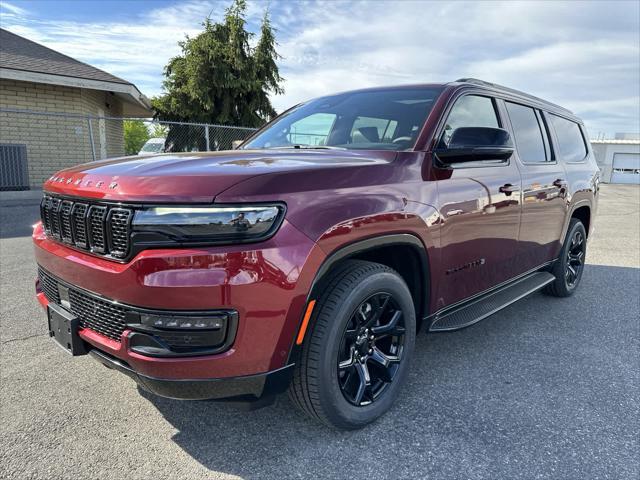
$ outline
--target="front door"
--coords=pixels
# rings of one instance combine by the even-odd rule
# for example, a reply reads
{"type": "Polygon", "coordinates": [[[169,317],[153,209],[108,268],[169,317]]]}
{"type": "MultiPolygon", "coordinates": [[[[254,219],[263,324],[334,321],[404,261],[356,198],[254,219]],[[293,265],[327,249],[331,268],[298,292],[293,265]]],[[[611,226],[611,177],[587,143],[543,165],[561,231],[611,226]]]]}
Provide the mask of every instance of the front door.
{"type": "MultiPolygon", "coordinates": [[[[484,291],[513,277],[519,230],[521,201],[521,183],[519,169],[511,158],[505,161],[483,161],[453,165],[436,170],[438,194],[438,208],[442,215],[441,234],[441,269],[444,273],[438,286],[437,308],[445,307],[484,291]]],[[[454,129],[461,127],[503,127],[494,99],[477,95],[466,95],[457,99],[448,115],[440,141],[446,145],[454,129]]]]}

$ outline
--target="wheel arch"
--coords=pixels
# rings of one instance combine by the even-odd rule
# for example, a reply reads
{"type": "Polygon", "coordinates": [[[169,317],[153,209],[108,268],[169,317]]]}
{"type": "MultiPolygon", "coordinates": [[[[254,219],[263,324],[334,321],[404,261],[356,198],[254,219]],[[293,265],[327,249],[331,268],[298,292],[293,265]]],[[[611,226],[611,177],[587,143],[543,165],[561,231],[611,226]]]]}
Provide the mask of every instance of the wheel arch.
{"type": "Polygon", "coordinates": [[[562,236],[560,240],[560,244],[564,243],[567,234],[571,219],[574,218],[578,218],[584,225],[588,238],[591,229],[592,221],[592,204],[588,199],[584,199],[573,204],[566,218],[562,233],[562,236]]]}
{"type": "Polygon", "coordinates": [[[427,315],[430,296],[430,267],[428,255],[425,245],[417,236],[407,233],[400,234],[390,234],[372,237],[356,241],[340,247],[332,252],[325,260],[318,270],[309,291],[308,301],[318,296],[318,292],[323,288],[323,280],[327,279],[330,272],[343,261],[349,259],[356,259],[370,261],[383,264],[397,271],[406,283],[410,290],[416,307],[416,316],[418,323],[427,315]],[[417,264],[420,268],[415,268],[417,264]]]}
{"type": "MultiPolygon", "coordinates": [[[[416,306],[416,323],[418,332],[423,324],[423,319],[428,316],[429,301],[431,292],[429,280],[430,276],[430,265],[427,250],[422,241],[415,235],[407,233],[387,234],[358,240],[339,247],[328,255],[318,269],[312,282],[306,299],[305,306],[317,298],[331,276],[332,271],[344,260],[355,259],[373,261],[384,264],[397,271],[408,285],[416,306]],[[389,253],[392,249],[404,252],[412,252],[420,267],[418,271],[419,282],[411,281],[410,277],[405,278],[401,272],[383,257],[379,256],[383,251],[389,253]]],[[[302,350],[302,344],[297,344],[294,338],[289,354],[288,363],[297,363],[302,350]]],[[[305,337],[314,325],[316,311],[314,309],[306,329],[305,337]]],[[[407,264],[414,272],[416,263],[408,262],[413,257],[406,257],[407,264]]],[[[407,276],[408,267],[403,270],[407,276]]]]}

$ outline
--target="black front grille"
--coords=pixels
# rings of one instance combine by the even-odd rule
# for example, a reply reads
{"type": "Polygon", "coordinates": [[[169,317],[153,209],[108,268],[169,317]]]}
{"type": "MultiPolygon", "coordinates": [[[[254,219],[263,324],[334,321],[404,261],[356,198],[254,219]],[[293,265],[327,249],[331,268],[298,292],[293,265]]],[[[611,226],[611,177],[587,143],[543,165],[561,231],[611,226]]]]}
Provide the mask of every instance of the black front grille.
{"type": "Polygon", "coordinates": [[[71,312],[79,318],[82,327],[88,328],[108,337],[119,341],[122,334],[126,327],[125,318],[125,309],[109,302],[100,300],[89,296],[75,289],[69,289],[69,296],[71,308],[71,312]]]}
{"type": "Polygon", "coordinates": [[[109,247],[112,255],[118,258],[122,258],[126,256],[129,245],[129,226],[132,218],[132,211],[128,209],[114,208],[110,210],[108,220],[109,239],[110,243],[109,247]]]}
{"type": "Polygon", "coordinates": [[[94,206],[89,207],[89,211],[87,223],[90,248],[92,252],[97,253],[104,254],[106,251],[105,229],[106,207],[102,206],[94,206]]]}
{"type": "Polygon", "coordinates": [[[60,298],[56,280],[51,277],[44,272],[40,268],[38,274],[39,272],[40,287],[43,292],[49,301],[56,304],[60,304],[60,298]]]}
{"type": "Polygon", "coordinates": [[[130,338],[131,346],[137,341],[133,350],[139,353],[154,356],[194,355],[218,353],[228,348],[234,340],[237,327],[238,315],[236,311],[226,309],[203,312],[175,312],[145,309],[119,303],[81,289],[58,279],[39,266],[38,269],[39,283],[40,289],[51,304],[55,304],[71,312],[79,321],[81,327],[89,329],[113,340],[120,342],[123,332],[128,328],[136,334],[130,338]],[[222,320],[223,328],[207,330],[164,330],[141,324],[141,316],[144,312],[153,316],[171,315],[196,316],[213,316],[222,320]]]}
{"type": "Polygon", "coordinates": [[[133,218],[133,209],[107,205],[96,202],[77,202],[67,199],[62,199],[48,194],[43,197],[41,205],[41,217],[45,233],[53,239],[75,247],[98,255],[121,260],[126,259],[130,252],[131,236],[131,222],[133,218]]]}
{"type": "Polygon", "coordinates": [[[57,198],[51,198],[48,203],[48,207],[50,210],[50,216],[49,216],[51,223],[50,227],[51,233],[54,239],[60,240],[61,236],[60,221],[59,212],[61,200],[57,198]]]}
{"type": "MultiPolygon", "coordinates": [[[[100,299],[81,290],[65,286],[69,291],[70,311],[79,318],[81,326],[92,330],[116,341],[120,341],[121,336],[126,327],[125,318],[126,312],[125,308],[114,303],[100,299]]],[[[57,280],[42,269],[38,270],[40,286],[48,301],[60,305],[60,298],[57,280]]]]}
{"type": "Polygon", "coordinates": [[[85,218],[88,209],[88,205],[83,203],[75,203],[72,208],[72,229],[74,242],[77,247],[84,249],[88,248],[87,233],[85,218]]]}
{"type": "Polygon", "coordinates": [[[63,242],[70,244],[73,242],[71,222],[71,211],[73,204],[71,201],[66,200],[61,202],[59,214],[60,218],[60,222],[61,236],[63,242]]]}

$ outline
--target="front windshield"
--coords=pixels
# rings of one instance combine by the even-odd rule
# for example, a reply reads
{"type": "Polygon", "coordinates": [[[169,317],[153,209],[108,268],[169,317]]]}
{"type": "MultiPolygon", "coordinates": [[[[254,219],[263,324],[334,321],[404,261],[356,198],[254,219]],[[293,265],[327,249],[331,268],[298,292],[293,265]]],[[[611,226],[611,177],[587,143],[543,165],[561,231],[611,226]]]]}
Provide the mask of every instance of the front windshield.
{"type": "Polygon", "coordinates": [[[242,149],[297,148],[333,148],[401,151],[412,148],[427,116],[431,110],[435,100],[442,91],[442,87],[401,87],[339,94],[316,99],[300,105],[287,112],[245,144],[242,149]]]}

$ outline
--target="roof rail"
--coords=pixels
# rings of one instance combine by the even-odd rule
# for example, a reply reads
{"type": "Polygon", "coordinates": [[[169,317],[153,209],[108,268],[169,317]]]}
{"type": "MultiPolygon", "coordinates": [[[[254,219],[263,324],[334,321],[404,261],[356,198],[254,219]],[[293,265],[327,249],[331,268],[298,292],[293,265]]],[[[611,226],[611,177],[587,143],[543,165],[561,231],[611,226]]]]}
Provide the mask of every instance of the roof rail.
{"type": "Polygon", "coordinates": [[[467,83],[471,84],[484,86],[512,93],[535,100],[554,107],[555,108],[567,112],[572,115],[575,115],[570,110],[566,108],[540,98],[524,92],[497,84],[485,81],[480,79],[470,77],[466,78],[460,78],[454,81],[454,83],[467,83]]]}
{"type": "Polygon", "coordinates": [[[456,83],[470,83],[488,86],[495,87],[500,87],[499,85],[479,79],[470,77],[463,77],[465,78],[460,78],[455,80],[456,83]]]}

